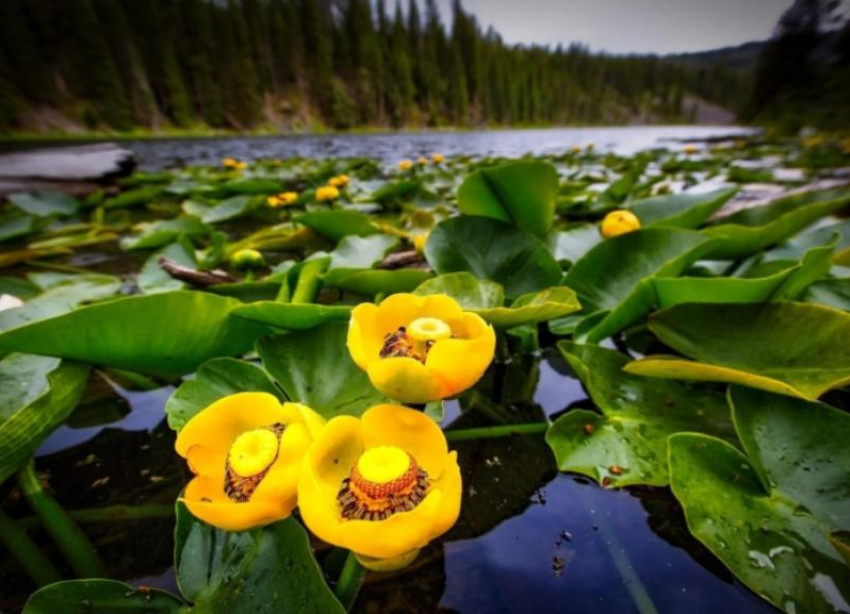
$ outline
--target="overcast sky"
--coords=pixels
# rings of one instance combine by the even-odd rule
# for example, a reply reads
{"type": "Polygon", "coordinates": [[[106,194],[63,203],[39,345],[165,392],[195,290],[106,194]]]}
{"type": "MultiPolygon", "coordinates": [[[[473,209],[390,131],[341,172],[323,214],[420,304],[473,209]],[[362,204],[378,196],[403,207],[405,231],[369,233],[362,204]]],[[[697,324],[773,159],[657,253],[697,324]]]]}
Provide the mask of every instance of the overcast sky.
{"type": "MultiPolygon", "coordinates": [[[[670,53],[711,49],[767,38],[783,11],[791,4],[791,0],[463,0],[463,6],[477,17],[485,29],[491,24],[509,43],[536,43],[554,45],[560,43],[583,42],[594,50],[621,53],[670,53]]],[[[438,0],[449,23],[451,0],[438,0]]]]}

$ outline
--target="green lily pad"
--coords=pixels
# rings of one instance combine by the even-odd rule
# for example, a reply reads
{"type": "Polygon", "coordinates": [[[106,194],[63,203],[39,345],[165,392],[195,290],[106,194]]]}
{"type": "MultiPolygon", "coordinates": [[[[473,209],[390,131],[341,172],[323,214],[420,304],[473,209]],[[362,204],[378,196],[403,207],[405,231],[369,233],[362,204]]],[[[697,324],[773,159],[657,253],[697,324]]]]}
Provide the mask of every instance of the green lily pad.
{"type": "Polygon", "coordinates": [[[819,305],[800,303],[736,304],[694,304],[678,305],[658,312],[649,318],[649,328],[663,343],[693,360],[668,356],[649,356],[628,364],[624,370],[639,375],[672,379],[729,382],[802,398],[815,399],[828,390],[850,383],[850,314],[819,305]]]}
{"type": "Polygon", "coordinates": [[[345,305],[294,304],[271,301],[261,301],[236,308],[232,311],[232,316],[267,324],[277,328],[288,330],[308,330],[329,321],[349,321],[352,307],[345,305]]]}
{"type": "Polygon", "coordinates": [[[750,588],[786,612],[828,613],[845,612],[850,598],[850,575],[844,561],[828,540],[830,530],[850,528],[850,483],[847,478],[850,450],[845,444],[850,436],[850,416],[827,405],[745,389],[733,388],[730,393],[734,421],[745,455],[726,442],[701,434],[677,434],[670,438],[671,489],[684,508],[689,530],[750,588]]]}
{"type": "Polygon", "coordinates": [[[190,610],[192,614],[262,614],[274,612],[297,612],[301,614],[345,614],[345,610],[327,586],[320,567],[314,559],[307,534],[293,517],[264,527],[242,532],[229,532],[216,529],[194,518],[182,504],[178,504],[175,537],[175,565],[178,582],[184,597],[195,604],[190,610]]]}
{"type": "Polygon", "coordinates": [[[379,294],[390,294],[402,292],[411,292],[425,281],[433,276],[431,272],[422,269],[406,268],[390,270],[378,269],[338,268],[329,271],[323,275],[322,280],[324,285],[337,288],[363,296],[373,297],[379,294]]]}
{"type": "Polygon", "coordinates": [[[0,352],[16,351],[71,359],[116,368],[165,376],[182,375],[193,371],[206,361],[214,357],[239,355],[249,350],[267,327],[239,318],[230,318],[230,311],[243,304],[235,299],[200,292],[177,291],[143,296],[126,297],[76,309],[72,312],[24,325],[0,334],[0,352]]]}
{"type": "Polygon", "coordinates": [[[88,579],[57,582],[43,588],[32,595],[24,607],[23,614],[78,614],[82,612],[89,614],[114,614],[119,611],[131,614],[186,614],[186,606],[180,599],[169,593],[158,589],[150,589],[140,590],[122,582],[102,579],[88,579]]]}
{"type": "Polygon", "coordinates": [[[558,284],[562,277],[561,269],[543,242],[533,235],[510,224],[487,217],[465,215],[441,221],[430,233],[424,251],[429,264],[439,274],[466,271],[482,279],[487,279],[501,284],[508,296],[514,297],[531,292],[536,292],[558,284]]]}
{"type": "Polygon", "coordinates": [[[80,400],[88,380],[89,367],[83,364],[62,362],[58,359],[27,354],[12,353],[0,360],[0,440],[4,441],[0,449],[0,484],[20,469],[32,456],[47,436],[67,419],[80,400]]]}
{"type": "Polygon", "coordinates": [[[577,324],[581,327],[577,333],[586,341],[597,342],[635,322],[651,310],[654,302],[654,295],[650,281],[654,277],[669,277],[678,275],[710,249],[714,241],[695,231],[666,228],[646,228],[607,239],[591,250],[570,269],[564,281],[565,285],[575,290],[582,306],[583,321],[574,318],[564,326],[552,325],[553,333],[562,334],[572,332],[577,324]]]}
{"type": "Polygon", "coordinates": [[[227,182],[222,187],[227,193],[243,195],[266,195],[279,193],[284,190],[284,185],[278,180],[269,178],[253,177],[248,177],[227,182]]]}
{"type": "Polygon", "coordinates": [[[549,247],[558,262],[565,262],[573,263],[577,261],[603,240],[598,224],[584,223],[550,233],[548,240],[549,247]]]}
{"type": "Polygon", "coordinates": [[[504,304],[504,291],[501,285],[492,281],[479,279],[467,272],[457,272],[437,276],[424,282],[415,289],[412,293],[419,295],[445,294],[457,301],[460,306],[466,310],[477,310],[500,307],[504,304]]]}
{"type": "Polygon", "coordinates": [[[387,253],[399,244],[398,238],[385,234],[375,234],[367,236],[349,235],[340,240],[336,248],[330,254],[331,260],[330,269],[344,268],[355,269],[359,268],[368,269],[383,260],[387,253]]]}
{"type": "Polygon", "coordinates": [[[37,218],[29,215],[21,215],[5,219],[0,224],[0,242],[28,235],[36,231],[38,227],[37,218]]]}
{"type": "Polygon", "coordinates": [[[850,252],[850,219],[822,226],[809,231],[804,231],[781,245],[766,252],[762,259],[766,261],[796,259],[801,258],[804,253],[814,247],[824,245],[833,241],[833,237],[837,234],[840,238],[836,247],[836,254],[834,260],[841,260],[846,253],[850,252]]]}
{"type": "Polygon", "coordinates": [[[816,282],[809,286],[803,297],[804,302],[817,303],[846,311],[850,311],[850,278],[841,278],[837,279],[827,279],[816,282]]]}
{"type": "Polygon", "coordinates": [[[574,291],[564,286],[556,286],[537,293],[530,293],[519,297],[509,306],[496,307],[473,310],[495,327],[506,328],[548,321],[579,311],[581,307],[574,291]]]}
{"type": "Polygon", "coordinates": [[[708,193],[683,193],[659,196],[633,202],[628,207],[639,219],[644,227],[650,226],[673,227],[691,229],[697,228],[705,222],[738,192],[737,188],[716,190],[708,193]]]}
{"type": "Polygon", "coordinates": [[[177,432],[196,414],[214,402],[226,396],[242,392],[266,392],[276,396],[283,397],[279,391],[262,369],[248,362],[231,358],[215,358],[201,365],[193,379],[183,382],[172,394],[166,403],[165,410],[169,426],[177,432]]]}
{"type": "Polygon", "coordinates": [[[175,219],[158,221],[140,224],[138,229],[140,233],[135,236],[127,238],[121,241],[121,246],[126,250],[145,249],[151,249],[164,246],[174,241],[180,236],[193,237],[207,235],[212,231],[211,227],[201,221],[197,216],[185,216],[175,219]]]}
{"type": "Polygon", "coordinates": [[[457,199],[458,209],[464,214],[489,217],[513,224],[539,237],[544,237],[551,229],[555,211],[555,198],[558,191],[558,176],[554,167],[548,163],[533,161],[522,161],[475,171],[466,178],[458,190],[457,199]]]}
{"type": "Polygon", "coordinates": [[[161,195],[164,189],[161,185],[147,185],[138,188],[123,192],[120,194],[104,201],[102,205],[104,209],[130,208],[149,203],[161,195]]]}
{"type": "Polygon", "coordinates": [[[554,454],[560,470],[580,473],[608,486],[617,487],[639,484],[663,486],[669,482],[667,458],[667,441],[670,434],[685,431],[698,431],[735,439],[725,395],[715,388],[672,381],[659,382],[626,373],[621,369],[630,360],[624,354],[592,345],[583,345],[562,341],[558,346],[603,414],[575,408],[557,419],[547,432],[546,439],[554,454]]]}
{"type": "Polygon", "coordinates": [[[38,217],[70,217],[78,212],[80,204],[76,199],[61,192],[46,190],[20,192],[9,195],[8,200],[19,209],[28,214],[38,217]]]}
{"type": "Polygon", "coordinates": [[[366,373],[353,362],[346,348],[348,323],[330,322],[309,330],[262,338],[257,346],[265,369],[278,383],[291,401],[306,404],[328,419],[337,415],[359,415],[374,405],[390,401],[373,387],[366,373]]]}
{"type": "Polygon", "coordinates": [[[183,289],[187,287],[187,282],[171,277],[159,264],[160,257],[165,257],[185,267],[193,268],[197,266],[194,249],[187,240],[172,243],[166,247],[151,254],[145,262],[137,276],[136,283],[140,290],[145,294],[150,294],[183,289]]]}
{"type": "Polygon", "coordinates": [[[850,193],[844,189],[830,191],[813,191],[780,199],[766,206],[742,210],[735,214],[721,219],[718,223],[705,229],[705,234],[720,238],[706,258],[719,260],[734,260],[744,258],[773,245],[779,244],[820,218],[844,208],[850,203],[850,193]]]}
{"type": "Polygon", "coordinates": [[[380,232],[369,216],[352,210],[338,209],[312,211],[293,218],[295,222],[299,223],[336,242],[349,235],[366,236],[380,232]]]}
{"type": "Polygon", "coordinates": [[[198,218],[205,224],[212,224],[234,219],[247,213],[256,207],[258,202],[254,197],[247,195],[240,195],[228,198],[210,206],[191,200],[185,201],[182,207],[185,213],[198,218]]]}

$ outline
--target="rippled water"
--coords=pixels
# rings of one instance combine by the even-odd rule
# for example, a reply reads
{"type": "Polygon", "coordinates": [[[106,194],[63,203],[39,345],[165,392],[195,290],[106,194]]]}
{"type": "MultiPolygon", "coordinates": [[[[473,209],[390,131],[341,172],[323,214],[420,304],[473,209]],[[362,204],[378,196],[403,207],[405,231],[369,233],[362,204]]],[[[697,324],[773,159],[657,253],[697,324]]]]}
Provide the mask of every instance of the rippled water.
{"type": "Polygon", "coordinates": [[[350,157],[367,156],[389,162],[440,152],[447,156],[458,155],[486,156],[491,155],[514,157],[526,154],[550,154],[564,152],[574,145],[586,146],[592,143],[598,149],[626,155],[657,146],[677,147],[678,141],[750,134],[753,129],[729,126],[635,126],[631,127],[613,127],[447,132],[318,135],[312,136],[238,137],[191,139],[165,139],[130,141],[126,144],[136,153],[142,170],[154,170],[186,164],[216,164],[225,156],[248,160],[263,158],[310,157],[350,157]]]}

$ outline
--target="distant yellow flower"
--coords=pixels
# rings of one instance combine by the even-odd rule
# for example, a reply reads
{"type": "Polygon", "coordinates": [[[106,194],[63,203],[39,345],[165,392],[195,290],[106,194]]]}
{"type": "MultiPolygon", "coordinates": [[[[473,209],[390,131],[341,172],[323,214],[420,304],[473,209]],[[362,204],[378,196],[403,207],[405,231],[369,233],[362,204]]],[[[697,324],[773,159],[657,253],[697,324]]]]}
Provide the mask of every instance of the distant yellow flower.
{"type": "Polygon", "coordinates": [[[413,164],[411,160],[405,159],[398,163],[398,169],[401,171],[405,172],[410,170],[413,166],[413,164]]]}
{"type": "Polygon", "coordinates": [[[581,152],[582,151],[582,147],[578,145],[575,145],[571,147],[571,153],[573,154],[577,154],[581,152]]]}
{"type": "Polygon", "coordinates": [[[283,205],[290,205],[294,203],[298,200],[299,196],[298,192],[292,191],[288,191],[282,193],[278,195],[279,200],[281,201],[283,205]]]}
{"type": "Polygon", "coordinates": [[[180,499],[196,517],[209,524],[228,531],[243,531],[288,517],[296,504],[298,479],[303,460],[311,443],[324,426],[323,418],[304,405],[289,403],[282,404],[271,393],[245,392],[224,397],[194,416],[179,432],[175,445],[176,451],[187,460],[194,477],[180,499]]]}
{"type": "Polygon", "coordinates": [[[270,196],[265,200],[269,207],[275,208],[281,206],[283,203],[279,197],[275,196],[270,196]]]}
{"type": "Polygon", "coordinates": [[[683,152],[687,155],[691,155],[697,153],[698,149],[696,145],[690,144],[686,144],[683,148],[683,152]]]}
{"type": "Polygon", "coordinates": [[[424,166],[428,164],[428,159],[423,156],[419,156],[417,160],[417,164],[421,166],[424,166]]]}
{"type": "Polygon", "coordinates": [[[332,201],[338,199],[340,195],[339,188],[332,186],[323,186],[318,188],[317,187],[315,194],[316,198],[319,202],[323,202],[332,201]]]}
{"type": "Polygon", "coordinates": [[[360,419],[350,416],[339,416],[329,421],[307,453],[299,479],[298,495],[301,517],[309,529],[323,541],[351,550],[366,568],[384,571],[401,568],[413,562],[421,548],[450,529],[459,517],[462,494],[462,482],[455,452],[449,452],[445,436],[439,426],[421,412],[396,405],[378,405],[367,410],[360,419]]]}
{"type": "Polygon", "coordinates": [[[624,210],[616,210],[607,214],[601,223],[600,230],[603,237],[608,238],[633,231],[638,230],[641,226],[640,220],[634,213],[624,210]]]}
{"type": "Polygon", "coordinates": [[[248,163],[243,161],[240,161],[235,164],[233,168],[237,170],[244,170],[248,167],[248,163]]]}
{"type": "Polygon", "coordinates": [[[379,304],[361,303],[353,309],[348,332],[347,345],[354,362],[367,373],[373,385],[387,396],[408,403],[422,403],[454,396],[471,387],[480,379],[493,359],[495,344],[495,330],[476,314],[463,311],[455,300],[445,295],[420,296],[402,293],[389,296],[379,304]]]}
{"type": "Polygon", "coordinates": [[[265,263],[263,255],[259,251],[248,248],[247,248],[236,251],[231,257],[231,262],[237,267],[241,269],[250,269],[261,268],[265,263]]]}
{"type": "Polygon", "coordinates": [[[814,148],[819,146],[824,143],[825,139],[822,135],[816,134],[803,139],[802,142],[803,147],[808,148],[814,148]]]}
{"type": "Polygon", "coordinates": [[[432,161],[436,164],[440,164],[444,162],[445,158],[444,158],[443,154],[436,152],[431,155],[431,157],[432,161]]]}
{"type": "Polygon", "coordinates": [[[421,253],[423,252],[425,244],[427,241],[429,233],[425,233],[413,235],[413,243],[415,250],[421,253]]]}
{"type": "Polygon", "coordinates": [[[237,166],[239,162],[236,159],[228,157],[224,157],[221,162],[222,166],[229,168],[233,168],[237,166]]]}
{"type": "Polygon", "coordinates": [[[339,188],[344,187],[351,181],[348,175],[343,174],[338,176],[333,177],[327,182],[330,186],[339,188]]]}
{"type": "Polygon", "coordinates": [[[841,150],[843,154],[850,155],[850,136],[841,140],[839,144],[841,150]]]}

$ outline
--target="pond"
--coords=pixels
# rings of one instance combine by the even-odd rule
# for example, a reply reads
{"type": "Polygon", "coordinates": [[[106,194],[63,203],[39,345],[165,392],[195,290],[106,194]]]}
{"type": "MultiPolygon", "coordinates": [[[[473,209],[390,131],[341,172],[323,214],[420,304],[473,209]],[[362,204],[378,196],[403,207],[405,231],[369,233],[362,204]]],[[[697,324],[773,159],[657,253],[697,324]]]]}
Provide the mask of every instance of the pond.
{"type": "MultiPolygon", "coordinates": [[[[498,331],[485,372],[435,405],[417,397],[406,402],[440,421],[463,478],[459,518],[444,535],[435,537],[406,568],[368,574],[351,611],[365,614],[401,612],[515,613],[525,611],[659,614],[684,612],[849,612],[850,589],[825,534],[844,527],[850,484],[828,466],[847,426],[850,324],[847,268],[850,260],[846,186],[798,192],[837,178],[850,159],[839,143],[749,142],[649,151],[669,139],[716,136],[723,129],[643,128],[278,138],[145,141],[132,144],[144,169],[113,190],[76,202],[46,193],[11,197],[0,228],[18,225],[3,245],[0,294],[24,298],[24,306],[0,312],[0,355],[13,351],[60,356],[64,366],[91,362],[74,404],[35,440],[35,466],[44,488],[83,530],[102,563],[101,577],[167,591],[195,602],[198,611],[275,612],[275,603],[256,597],[283,591],[268,553],[253,550],[235,563],[209,547],[202,556],[187,534],[226,539],[180,508],[175,539],[175,503],[194,472],[175,451],[176,430],[225,393],[261,389],[311,406],[324,416],[355,415],[390,395],[358,362],[346,331],[353,305],[401,293],[449,295],[498,331]],[[760,432],[786,428],[781,458],[804,454],[813,478],[774,496],[795,504],[792,521],[763,494],[730,494],[751,477],[760,432]],[[776,329],[809,341],[789,352],[798,364],[834,360],[810,380],[772,366],[791,344],[776,329]],[[598,222],[615,209],[632,213],[642,228],[602,238],[598,222]],[[710,216],[740,207],[742,195],[763,189],[793,195],[713,221],[710,216]],[[726,502],[729,525],[716,513],[716,533],[694,520],[711,498],[726,502]],[[752,434],[742,425],[766,403],[776,416],[811,415],[809,425],[758,414],[752,434]],[[704,471],[687,453],[715,445],[716,472],[704,471]],[[659,355],[676,354],[697,377],[667,372],[659,355]],[[448,159],[398,169],[395,162],[438,151],[448,159]],[[228,577],[240,606],[223,606],[220,577],[228,577]],[[191,272],[168,276],[159,266],[161,256],[191,272]],[[328,203],[318,195],[340,175],[347,176],[328,203]],[[689,489],[715,481],[724,488],[696,495],[689,489]],[[476,163],[450,156],[460,153],[500,158],[476,163]],[[297,192],[290,205],[269,204],[286,190],[297,192]],[[204,580],[195,575],[196,557],[208,557],[204,580]],[[223,276],[212,286],[197,275],[200,269],[223,276]],[[726,557],[724,541],[737,532],[734,556],[726,557]],[[250,569],[254,555],[268,567],[250,569]],[[536,157],[515,164],[527,150],[536,157]]],[[[13,478],[0,485],[1,512],[29,534],[64,579],[80,576],[13,478]]],[[[0,611],[19,613],[36,588],[17,557],[5,549],[0,558],[0,611]]],[[[346,551],[310,533],[310,544],[330,588],[347,568],[346,551]]],[[[27,614],[77,611],[112,612],[94,593],[28,607],[27,614]]],[[[301,576],[303,612],[317,608],[315,577],[301,576]]],[[[0,394],[0,430],[17,398],[0,394]]],[[[478,358],[472,352],[455,363],[455,375],[478,358]]],[[[261,544],[270,528],[248,533],[261,544]]],[[[293,518],[311,528],[307,509],[293,518]]]]}

